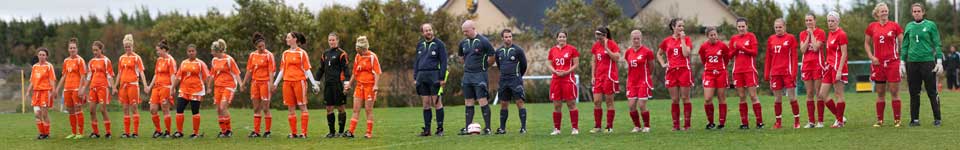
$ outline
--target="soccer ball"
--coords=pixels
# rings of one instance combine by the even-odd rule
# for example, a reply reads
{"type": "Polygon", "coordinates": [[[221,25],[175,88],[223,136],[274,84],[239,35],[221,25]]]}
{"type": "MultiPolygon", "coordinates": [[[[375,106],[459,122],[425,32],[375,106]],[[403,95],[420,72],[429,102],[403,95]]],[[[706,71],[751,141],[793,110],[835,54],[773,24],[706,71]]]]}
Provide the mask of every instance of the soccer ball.
{"type": "Polygon", "coordinates": [[[480,124],[476,123],[473,123],[467,126],[467,133],[474,135],[480,134],[482,130],[482,128],[480,124]]]}

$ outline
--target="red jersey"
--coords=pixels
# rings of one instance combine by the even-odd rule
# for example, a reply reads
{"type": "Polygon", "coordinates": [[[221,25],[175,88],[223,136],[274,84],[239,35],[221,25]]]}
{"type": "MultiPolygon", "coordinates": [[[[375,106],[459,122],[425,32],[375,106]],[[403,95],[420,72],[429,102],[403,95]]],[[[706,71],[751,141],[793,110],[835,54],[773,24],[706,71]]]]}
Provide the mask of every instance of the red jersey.
{"type": "Polygon", "coordinates": [[[794,35],[787,33],[780,35],[775,34],[770,36],[767,41],[767,50],[765,58],[765,68],[764,72],[767,77],[778,75],[796,75],[797,71],[796,64],[797,66],[797,47],[798,43],[794,35]]]}
{"type": "Polygon", "coordinates": [[[635,49],[632,47],[627,49],[624,55],[625,60],[628,64],[628,74],[627,87],[643,87],[652,88],[652,83],[651,71],[649,66],[649,62],[653,60],[655,57],[652,51],[644,46],[639,47],[641,48],[635,49]]]}
{"type": "Polygon", "coordinates": [[[745,73],[756,72],[757,70],[755,67],[755,58],[759,52],[757,47],[758,43],[756,36],[751,32],[747,32],[747,33],[735,35],[731,37],[730,41],[729,46],[732,50],[734,60],[733,67],[733,73],[745,73]]]}
{"type": "MultiPolygon", "coordinates": [[[[611,81],[619,81],[618,72],[618,67],[616,63],[618,60],[611,58],[604,48],[602,42],[595,42],[592,47],[591,52],[594,56],[594,72],[593,76],[595,80],[607,79],[611,81]]],[[[611,52],[618,53],[620,52],[620,48],[614,40],[607,40],[607,47],[611,52]]]]}
{"type": "MultiPolygon", "coordinates": [[[[554,47],[550,49],[549,53],[548,58],[551,62],[551,66],[556,70],[563,70],[563,71],[571,69],[574,65],[573,62],[576,61],[575,58],[579,57],[579,53],[576,48],[568,44],[567,44],[562,47],[563,48],[554,46],[554,47]]],[[[573,73],[564,76],[560,76],[556,74],[552,74],[552,80],[562,82],[575,83],[574,80],[573,73]]]]}
{"type": "MultiPolygon", "coordinates": [[[[680,43],[680,39],[671,36],[664,39],[661,43],[658,48],[662,51],[666,51],[669,68],[690,68],[689,63],[689,59],[683,54],[682,49],[680,43]]],[[[683,41],[687,47],[692,48],[692,43],[689,36],[685,36],[683,41]]]]}
{"type": "Polygon", "coordinates": [[[881,61],[886,60],[899,60],[899,54],[897,50],[898,47],[896,38],[901,35],[904,31],[896,22],[888,21],[886,24],[882,24],[878,22],[873,22],[869,24],[864,34],[871,37],[871,41],[873,45],[872,49],[875,56],[881,61]]]}
{"type": "Polygon", "coordinates": [[[842,29],[838,29],[835,31],[830,31],[826,45],[827,49],[826,54],[826,58],[827,60],[825,65],[827,65],[833,68],[838,68],[838,69],[842,67],[842,70],[846,70],[846,62],[839,62],[842,56],[841,47],[843,45],[847,45],[848,41],[846,33],[842,29]]]}
{"type": "Polygon", "coordinates": [[[732,54],[732,50],[729,49],[726,44],[721,41],[716,42],[712,42],[708,40],[701,45],[698,52],[700,56],[700,58],[703,63],[705,71],[710,71],[717,70],[726,71],[726,65],[732,54]]]}
{"type": "MultiPolygon", "coordinates": [[[[808,71],[821,70],[822,66],[823,57],[822,52],[823,48],[823,44],[819,47],[813,47],[812,45],[814,41],[818,41],[822,43],[826,40],[826,33],[822,29],[816,28],[813,31],[813,37],[808,44],[807,50],[804,52],[802,62],[801,71],[808,71]]],[[[798,33],[801,42],[806,41],[811,37],[807,30],[804,30],[798,33]]]]}

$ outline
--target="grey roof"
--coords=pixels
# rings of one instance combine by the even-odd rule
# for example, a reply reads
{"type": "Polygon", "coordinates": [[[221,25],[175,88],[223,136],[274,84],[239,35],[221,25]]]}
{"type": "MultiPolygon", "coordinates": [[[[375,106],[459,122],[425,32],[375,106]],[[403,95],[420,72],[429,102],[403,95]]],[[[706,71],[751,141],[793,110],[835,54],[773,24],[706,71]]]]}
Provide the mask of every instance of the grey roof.
{"type": "MultiPolygon", "coordinates": [[[[547,0],[490,0],[493,4],[509,18],[513,18],[521,25],[531,27],[536,30],[542,30],[544,26],[542,20],[545,16],[545,11],[549,8],[556,7],[556,2],[547,0]]],[[[639,13],[639,11],[646,7],[652,0],[615,0],[622,8],[624,16],[633,17],[639,13]]],[[[589,6],[594,0],[584,0],[589,6]]]]}

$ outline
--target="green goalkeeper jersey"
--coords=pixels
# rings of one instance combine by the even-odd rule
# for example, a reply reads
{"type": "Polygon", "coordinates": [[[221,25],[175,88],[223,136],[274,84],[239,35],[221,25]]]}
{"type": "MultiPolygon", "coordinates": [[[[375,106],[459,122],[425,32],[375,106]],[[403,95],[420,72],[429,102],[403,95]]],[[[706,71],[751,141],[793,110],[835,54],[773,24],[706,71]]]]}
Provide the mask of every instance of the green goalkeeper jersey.
{"type": "Polygon", "coordinates": [[[941,38],[936,24],[932,21],[926,19],[918,23],[914,21],[909,22],[906,26],[901,47],[901,58],[907,62],[928,62],[943,58],[943,54],[941,48],[941,38]]]}

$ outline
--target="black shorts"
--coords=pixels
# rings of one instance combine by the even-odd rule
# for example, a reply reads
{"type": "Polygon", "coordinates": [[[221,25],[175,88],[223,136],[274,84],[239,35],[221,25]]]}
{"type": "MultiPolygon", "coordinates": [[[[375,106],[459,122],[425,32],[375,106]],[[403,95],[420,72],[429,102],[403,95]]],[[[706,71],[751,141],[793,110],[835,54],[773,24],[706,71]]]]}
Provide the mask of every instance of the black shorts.
{"type": "Polygon", "coordinates": [[[520,99],[521,101],[525,101],[525,94],[524,89],[522,84],[518,84],[520,85],[501,85],[497,93],[500,101],[512,101],[516,99],[520,99]]]}
{"type": "Polygon", "coordinates": [[[489,94],[487,90],[488,90],[488,86],[484,83],[478,84],[469,84],[465,83],[463,84],[462,85],[462,91],[466,99],[474,99],[487,98],[489,94]]]}
{"type": "Polygon", "coordinates": [[[439,94],[440,84],[438,79],[440,78],[440,71],[421,71],[417,74],[416,81],[416,91],[417,95],[424,96],[435,96],[439,94]]]}
{"type": "Polygon", "coordinates": [[[324,97],[323,95],[325,106],[338,106],[345,105],[346,103],[346,95],[344,94],[344,90],[343,83],[341,82],[325,82],[324,89],[324,97]]]}

